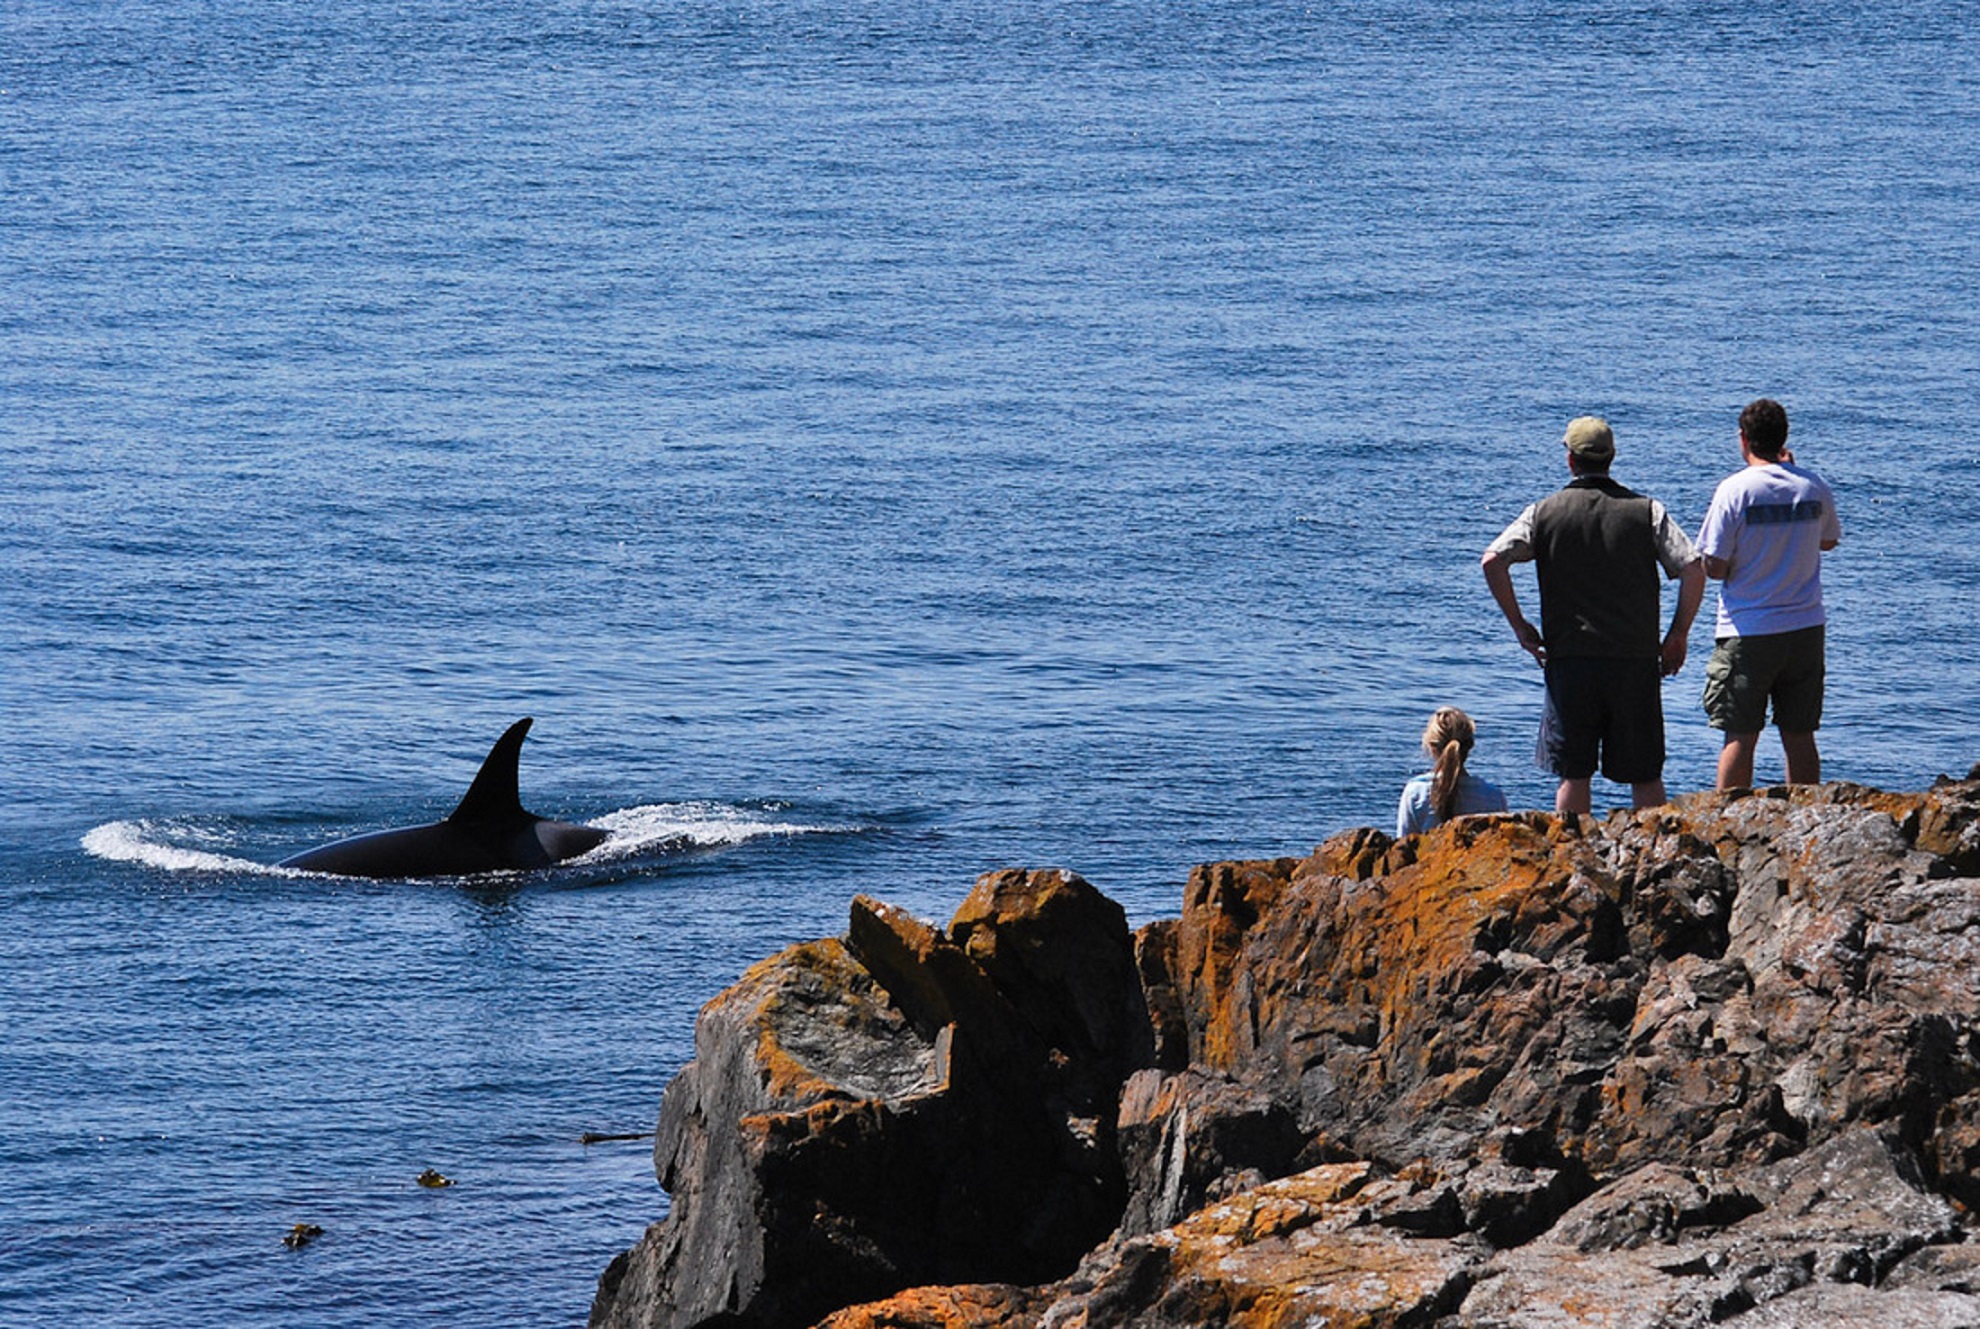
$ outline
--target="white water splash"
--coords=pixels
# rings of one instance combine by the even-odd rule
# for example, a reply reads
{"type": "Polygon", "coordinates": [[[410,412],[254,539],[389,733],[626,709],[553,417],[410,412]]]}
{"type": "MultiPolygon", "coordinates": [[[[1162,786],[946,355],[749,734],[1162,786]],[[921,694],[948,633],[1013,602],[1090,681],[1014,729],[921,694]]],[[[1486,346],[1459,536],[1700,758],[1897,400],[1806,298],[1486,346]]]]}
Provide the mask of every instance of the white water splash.
{"type": "Polygon", "coordinates": [[[586,824],[610,831],[613,836],[588,857],[620,857],[673,848],[714,848],[731,846],[766,837],[840,833],[852,828],[776,821],[750,810],[713,802],[689,802],[637,806],[613,812],[591,820],[586,824]]]}
{"type": "MultiPolygon", "coordinates": [[[[106,860],[133,863],[169,871],[226,872],[268,872],[281,870],[209,849],[189,848],[164,838],[165,832],[156,822],[141,821],[113,821],[93,828],[82,837],[81,846],[87,853],[106,860]]],[[[174,834],[184,834],[184,828],[175,828],[174,834]]]]}

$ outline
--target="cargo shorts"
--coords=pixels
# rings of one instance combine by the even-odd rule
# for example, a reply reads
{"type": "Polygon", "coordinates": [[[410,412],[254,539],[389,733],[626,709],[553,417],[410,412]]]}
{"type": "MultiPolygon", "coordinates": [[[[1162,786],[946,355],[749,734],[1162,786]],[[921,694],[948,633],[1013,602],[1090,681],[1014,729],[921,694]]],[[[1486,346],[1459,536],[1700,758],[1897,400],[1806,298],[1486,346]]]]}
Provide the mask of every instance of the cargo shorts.
{"type": "Polygon", "coordinates": [[[1756,734],[1765,727],[1770,701],[1776,728],[1789,733],[1812,733],[1820,727],[1825,687],[1825,627],[1820,625],[1784,633],[1719,638],[1707,667],[1702,702],[1711,726],[1731,734],[1756,734]]]}

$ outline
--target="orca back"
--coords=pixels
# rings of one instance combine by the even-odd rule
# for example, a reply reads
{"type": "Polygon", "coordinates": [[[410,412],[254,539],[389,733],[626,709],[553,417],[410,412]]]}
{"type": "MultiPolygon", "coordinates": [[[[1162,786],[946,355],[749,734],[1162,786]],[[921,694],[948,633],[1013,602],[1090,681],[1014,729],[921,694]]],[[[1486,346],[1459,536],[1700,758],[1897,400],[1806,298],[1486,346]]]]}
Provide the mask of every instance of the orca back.
{"type": "Polygon", "coordinates": [[[606,830],[538,817],[520,804],[518,766],[521,747],[534,720],[527,717],[513,724],[493,745],[463,799],[445,820],[427,825],[373,832],[311,849],[282,860],[279,866],[307,871],[378,878],[446,877],[547,867],[595,848],[610,836],[606,830]]]}

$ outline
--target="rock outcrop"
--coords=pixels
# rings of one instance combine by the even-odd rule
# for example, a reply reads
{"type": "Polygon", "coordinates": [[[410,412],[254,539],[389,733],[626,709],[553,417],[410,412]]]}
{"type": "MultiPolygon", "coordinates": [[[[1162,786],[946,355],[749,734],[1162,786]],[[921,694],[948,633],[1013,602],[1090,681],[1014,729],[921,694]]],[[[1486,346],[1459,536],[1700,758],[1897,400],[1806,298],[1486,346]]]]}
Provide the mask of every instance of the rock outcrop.
{"type": "Polygon", "coordinates": [[[943,931],[866,897],[854,899],[847,937],[798,946],[755,966],[700,1014],[695,1057],[664,1093],[654,1159],[673,1210],[603,1275],[591,1322],[598,1326],[806,1325],[842,1306],[920,1284],[972,1281],[1034,1284],[1063,1276],[1116,1225],[1127,1191],[1114,1133],[1120,1087],[1131,1070],[1148,1062],[1151,1036],[1124,911],[1077,877],[1056,871],[989,873],[943,931]]]}
{"type": "Polygon", "coordinates": [[[1002,871],[984,878],[945,930],[860,898],[845,939],[803,945],[756,967],[702,1012],[694,1059],[665,1093],[655,1158],[673,1211],[601,1277],[594,1326],[1445,1326],[1980,1325],[1980,1242],[1967,1243],[1980,1193],[1980,767],[1966,779],[1903,795],[1844,785],[1691,796],[1657,810],[1596,820],[1533,814],[1472,818],[1399,842],[1367,829],[1334,838],[1307,858],[1209,865],[1191,874],[1181,915],[1128,934],[1122,912],[1076,876],[1002,871]]]}

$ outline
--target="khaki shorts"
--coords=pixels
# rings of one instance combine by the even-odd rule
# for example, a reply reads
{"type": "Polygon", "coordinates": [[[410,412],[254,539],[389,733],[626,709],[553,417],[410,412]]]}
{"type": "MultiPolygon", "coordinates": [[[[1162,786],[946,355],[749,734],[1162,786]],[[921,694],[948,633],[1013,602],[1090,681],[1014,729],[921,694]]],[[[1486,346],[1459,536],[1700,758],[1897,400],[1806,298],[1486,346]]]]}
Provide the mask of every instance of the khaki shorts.
{"type": "Polygon", "coordinates": [[[1770,701],[1776,728],[1789,733],[1811,733],[1820,728],[1825,682],[1825,628],[1819,625],[1791,632],[1719,639],[1707,667],[1702,704],[1712,727],[1734,734],[1758,734],[1765,726],[1770,701]]]}

